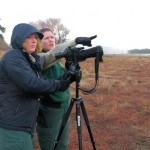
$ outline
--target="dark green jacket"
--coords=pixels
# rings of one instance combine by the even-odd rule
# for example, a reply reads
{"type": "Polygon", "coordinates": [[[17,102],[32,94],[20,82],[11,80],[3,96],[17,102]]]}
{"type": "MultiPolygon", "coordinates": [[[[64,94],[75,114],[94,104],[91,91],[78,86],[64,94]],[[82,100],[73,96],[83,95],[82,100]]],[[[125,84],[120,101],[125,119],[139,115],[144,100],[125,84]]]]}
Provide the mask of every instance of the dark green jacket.
{"type": "MultiPolygon", "coordinates": [[[[59,91],[48,95],[48,100],[52,102],[53,103],[60,103],[60,107],[63,108],[68,108],[70,101],[70,89],[68,88],[65,92],[61,92],[59,91]]],[[[52,79],[59,78],[64,72],[64,68],[63,64],[59,61],[52,66],[44,71],[44,73],[47,77],[48,79],[52,79]]]]}

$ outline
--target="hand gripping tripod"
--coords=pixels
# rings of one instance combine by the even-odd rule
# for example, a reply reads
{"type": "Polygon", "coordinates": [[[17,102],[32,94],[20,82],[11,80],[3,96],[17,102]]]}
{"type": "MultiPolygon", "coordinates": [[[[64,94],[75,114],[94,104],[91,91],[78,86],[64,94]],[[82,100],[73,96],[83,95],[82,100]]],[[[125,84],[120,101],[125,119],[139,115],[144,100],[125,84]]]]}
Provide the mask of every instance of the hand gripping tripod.
{"type": "Polygon", "coordinates": [[[55,141],[54,147],[53,150],[56,150],[57,146],[57,144],[58,144],[61,137],[63,131],[67,122],[73,107],[74,103],[76,103],[76,118],[77,128],[78,138],[79,146],[79,150],[82,150],[82,127],[81,120],[81,116],[80,114],[82,109],[82,113],[87,127],[88,131],[91,141],[92,145],[94,150],[96,150],[95,142],[92,134],[88,118],[83,100],[80,96],[79,98],[79,84],[81,79],[82,73],[80,70],[77,70],[75,74],[76,80],[76,97],[73,97],[71,100],[71,102],[67,111],[63,118],[61,126],[56,140],[55,141]]]}

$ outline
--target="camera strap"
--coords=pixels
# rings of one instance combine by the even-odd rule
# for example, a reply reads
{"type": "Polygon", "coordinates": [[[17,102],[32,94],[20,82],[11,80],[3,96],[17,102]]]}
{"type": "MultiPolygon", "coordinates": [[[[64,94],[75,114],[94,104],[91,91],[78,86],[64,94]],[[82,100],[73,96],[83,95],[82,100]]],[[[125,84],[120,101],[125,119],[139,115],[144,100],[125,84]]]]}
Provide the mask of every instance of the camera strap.
{"type": "Polygon", "coordinates": [[[84,90],[80,88],[81,92],[84,94],[91,94],[95,92],[98,87],[99,83],[99,61],[100,59],[99,50],[97,49],[95,61],[95,85],[92,89],[88,90],[84,90]]]}

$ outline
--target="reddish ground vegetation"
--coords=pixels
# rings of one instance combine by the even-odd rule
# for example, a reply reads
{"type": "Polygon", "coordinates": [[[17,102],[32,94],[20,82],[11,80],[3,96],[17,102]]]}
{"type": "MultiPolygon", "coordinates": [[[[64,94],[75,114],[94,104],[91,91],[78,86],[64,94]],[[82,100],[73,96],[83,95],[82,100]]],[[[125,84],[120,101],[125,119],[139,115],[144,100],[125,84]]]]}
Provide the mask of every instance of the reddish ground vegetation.
{"type": "MultiPolygon", "coordinates": [[[[83,99],[84,104],[88,115],[89,121],[93,136],[96,142],[95,144],[97,150],[150,150],[150,57],[138,56],[124,56],[107,55],[103,57],[104,62],[100,63],[99,72],[99,86],[96,92],[90,95],[85,95],[80,92],[79,94],[83,99]]],[[[82,72],[82,79],[80,83],[80,88],[90,89],[94,84],[95,80],[94,59],[88,59],[80,64],[82,72]]],[[[69,146],[68,150],[78,150],[78,139],[76,121],[76,111],[74,106],[70,117],[71,121],[70,125],[69,142],[69,146]]],[[[85,125],[83,117],[81,118],[82,124],[82,150],[93,150],[93,149],[87,129],[85,125]]],[[[40,150],[37,137],[35,133],[35,143],[34,150],[40,150]]],[[[71,92],[72,96],[75,96],[75,87],[74,83],[71,87],[71,92]]],[[[0,49],[0,56],[2,52],[0,49]]]]}
{"type": "MultiPolygon", "coordinates": [[[[90,95],[85,95],[81,94],[82,98],[84,98],[84,101],[90,122],[90,124],[94,138],[96,141],[96,146],[97,150],[150,150],[150,75],[150,57],[134,56],[104,56],[104,63],[100,64],[99,77],[99,88],[94,94],[90,95]]],[[[89,60],[82,64],[83,72],[83,81],[81,81],[81,87],[89,88],[93,85],[94,81],[94,63],[89,60]]],[[[71,122],[69,150],[74,150],[78,149],[78,142],[76,130],[75,119],[75,113],[73,113],[71,117],[72,122],[71,122]]],[[[93,150],[87,130],[85,124],[83,127],[83,150],[93,150]]]]}
{"type": "MultiPolygon", "coordinates": [[[[90,125],[93,135],[96,142],[96,149],[99,150],[150,150],[150,57],[136,56],[116,56],[114,55],[110,56],[108,55],[103,57],[104,62],[100,64],[99,71],[99,86],[96,92],[90,95],[84,95],[80,92],[79,94],[83,99],[85,105],[89,120],[90,125]]],[[[79,86],[82,88],[89,89],[93,86],[95,81],[94,64],[94,59],[88,59],[80,64],[83,76],[79,86]]],[[[78,138],[77,131],[75,115],[76,117],[75,105],[70,115],[71,121],[70,125],[69,150],[78,150],[78,138]]],[[[85,125],[83,117],[82,118],[82,140],[83,150],[93,150],[93,149],[87,129],[85,125]]],[[[40,150],[38,143],[37,136],[35,136],[35,150],[40,150]]],[[[71,87],[72,92],[72,96],[75,96],[75,87],[74,83],[71,87]]]]}

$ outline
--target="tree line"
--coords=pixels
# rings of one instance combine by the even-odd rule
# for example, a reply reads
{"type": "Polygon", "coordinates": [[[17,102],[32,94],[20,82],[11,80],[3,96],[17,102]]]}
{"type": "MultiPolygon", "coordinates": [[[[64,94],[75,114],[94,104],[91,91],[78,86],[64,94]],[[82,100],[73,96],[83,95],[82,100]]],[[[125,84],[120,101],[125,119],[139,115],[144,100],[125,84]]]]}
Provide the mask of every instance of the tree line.
{"type": "Polygon", "coordinates": [[[150,49],[144,48],[146,49],[136,49],[128,50],[128,53],[131,54],[150,54],[150,49]]]}

